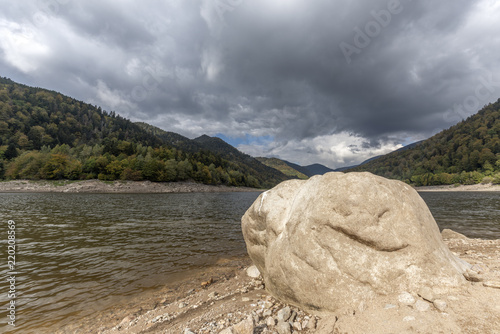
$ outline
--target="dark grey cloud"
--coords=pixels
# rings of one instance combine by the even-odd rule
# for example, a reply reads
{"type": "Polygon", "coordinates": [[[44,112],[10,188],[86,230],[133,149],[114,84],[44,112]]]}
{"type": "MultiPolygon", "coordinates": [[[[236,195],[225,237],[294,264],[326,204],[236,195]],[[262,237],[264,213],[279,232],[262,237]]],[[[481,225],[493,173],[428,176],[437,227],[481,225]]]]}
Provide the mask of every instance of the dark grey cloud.
{"type": "Polygon", "coordinates": [[[500,96],[500,71],[497,40],[499,5],[487,0],[472,2],[463,0],[442,2],[401,0],[381,0],[366,2],[323,0],[201,0],[195,1],[173,0],[160,2],[51,0],[36,2],[9,2],[0,0],[3,9],[0,15],[0,74],[27,84],[53,89],[117,112],[136,121],[140,120],[192,137],[203,134],[253,139],[239,148],[255,155],[277,156],[300,163],[321,162],[333,167],[359,162],[373,155],[382,154],[415,140],[420,140],[454,124],[500,96]]]}

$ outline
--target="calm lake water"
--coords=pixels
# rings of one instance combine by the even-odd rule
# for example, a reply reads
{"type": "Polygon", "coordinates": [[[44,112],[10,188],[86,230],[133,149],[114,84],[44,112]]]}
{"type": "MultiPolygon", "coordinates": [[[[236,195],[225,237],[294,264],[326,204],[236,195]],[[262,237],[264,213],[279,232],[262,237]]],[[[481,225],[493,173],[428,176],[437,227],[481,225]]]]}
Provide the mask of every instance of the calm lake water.
{"type": "MultiPolygon", "coordinates": [[[[2,222],[0,245],[1,270],[0,295],[0,332],[10,332],[6,315],[8,285],[7,280],[7,222],[10,218],[16,222],[16,269],[19,273],[16,277],[16,333],[33,333],[50,332],[49,328],[75,321],[94,312],[104,309],[119,298],[138,296],[144,291],[161,287],[175,274],[213,264],[218,257],[244,255],[246,251],[240,228],[240,218],[260,193],[134,194],[0,194],[0,218],[2,222]]],[[[486,193],[431,192],[420,194],[427,203],[441,228],[450,228],[471,237],[500,238],[500,193],[486,193]]]]}

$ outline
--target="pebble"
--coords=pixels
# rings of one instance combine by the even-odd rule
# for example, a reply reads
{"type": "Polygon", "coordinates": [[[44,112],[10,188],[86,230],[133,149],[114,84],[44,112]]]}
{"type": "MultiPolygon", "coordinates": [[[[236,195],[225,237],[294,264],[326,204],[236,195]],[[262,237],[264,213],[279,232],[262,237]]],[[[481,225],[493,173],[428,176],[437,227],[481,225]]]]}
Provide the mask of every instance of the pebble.
{"type": "Polygon", "coordinates": [[[428,302],[433,302],[434,298],[434,296],[433,292],[428,286],[421,288],[418,293],[419,296],[425,300],[430,301],[428,302]]]}
{"type": "Polygon", "coordinates": [[[291,330],[290,323],[286,321],[284,322],[278,322],[276,329],[277,330],[279,334],[291,334],[291,330]]]}
{"type": "Polygon", "coordinates": [[[242,301],[245,302],[251,301],[250,300],[250,298],[248,297],[242,297],[242,301]]]}
{"type": "Polygon", "coordinates": [[[430,304],[422,300],[418,300],[415,304],[414,306],[416,310],[421,311],[419,312],[424,312],[429,310],[430,308],[430,304]]]}
{"type": "Polygon", "coordinates": [[[488,287],[500,289],[500,281],[485,281],[484,283],[483,281],[483,286],[488,287]]]}
{"type": "Polygon", "coordinates": [[[248,316],[246,319],[233,326],[233,330],[239,334],[253,334],[254,332],[255,324],[254,320],[252,316],[248,316]]]}
{"type": "Polygon", "coordinates": [[[273,307],[274,305],[273,303],[269,301],[265,301],[263,305],[265,307],[263,308],[269,309],[273,307]]]}
{"type": "Polygon", "coordinates": [[[278,318],[278,322],[287,322],[291,315],[291,311],[290,307],[287,306],[278,311],[277,318],[278,318]]]}
{"type": "Polygon", "coordinates": [[[120,322],[119,326],[123,326],[129,323],[133,320],[134,320],[134,317],[132,316],[127,316],[120,322]]]}
{"type": "Polygon", "coordinates": [[[296,311],[292,311],[291,315],[287,320],[292,323],[294,322],[297,316],[297,315],[296,311]]]}
{"type": "Polygon", "coordinates": [[[257,278],[261,275],[259,270],[258,269],[255,265],[253,265],[248,268],[247,268],[246,272],[248,276],[253,278],[257,278]]]}
{"type": "Polygon", "coordinates": [[[442,312],[447,308],[447,303],[444,301],[439,299],[435,299],[437,300],[434,300],[433,304],[435,307],[437,309],[442,312]]]}
{"type": "Polygon", "coordinates": [[[299,331],[303,330],[302,329],[302,327],[301,323],[296,321],[296,322],[293,323],[293,328],[299,331]]]}
{"type": "Polygon", "coordinates": [[[229,327],[225,329],[218,333],[221,334],[234,334],[233,328],[231,327],[229,327]]]}
{"type": "Polygon", "coordinates": [[[415,303],[415,299],[411,294],[407,292],[402,292],[398,297],[398,301],[403,304],[407,305],[411,305],[415,303]]]}
{"type": "Polygon", "coordinates": [[[406,322],[410,321],[414,321],[415,319],[415,317],[413,316],[407,316],[403,318],[403,321],[408,321],[406,322]]]}
{"type": "Polygon", "coordinates": [[[270,316],[268,317],[267,317],[266,321],[266,325],[269,327],[274,327],[276,323],[274,318],[270,316]]]}
{"type": "Polygon", "coordinates": [[[208,294],[208,298],[213,299],[217,297],[218,295],[218,293],[214,291],[208,294]]]}
{"type": "Polygon", "coordinates": [[[391,304],[386,304],[384,308],[385,309],[392,309],[397,307],[397,305],[391,304]]]}
{"type": "Polygon", "coordinates": [[[193,332],[190,328],[186,328],[183,333],[184,334],[197,334],[193,332]]]}
{"type": "Polygon", "coordinates": [[[186,303],[182,302],[180,303],[179,303],[178,307],[180,308],[184,308],[188,305],[186,303]]]}

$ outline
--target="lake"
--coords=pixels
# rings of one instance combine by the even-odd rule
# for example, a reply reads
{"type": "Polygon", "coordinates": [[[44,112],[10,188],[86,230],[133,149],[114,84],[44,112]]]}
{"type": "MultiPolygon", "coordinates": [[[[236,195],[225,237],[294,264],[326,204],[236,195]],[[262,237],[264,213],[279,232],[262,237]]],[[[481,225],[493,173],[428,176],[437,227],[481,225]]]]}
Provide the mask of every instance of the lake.
{"type": "MultiPolygon", "coordinates": [[[[4,263],[1,268],[2,277],[7,277],[7,220],[14,220],[16,227],[16,271],[16,333],[50,333],[52,328],[77,320],[96,311],[103,310],[116,301],[137,296],[146,291],[164,286],[173,277],[181,273],[211,265],[219,258],[244,255],[246,251],[240,228],[240,218],[258,196],[258,192],[236,193],[142,194],[72,194],[50,193],[0,193],[0,217],[3,225],[0,243],[0,257],[4,263]]],[[[430,192],[420,194],[427,203],[441,228],[450,228],[471,237],[495,239],[500,238],[500,193],[430,192]]],[[[0,284],[0,303],[2,307],[0,332],[8,332],[12,326],[6,326],[8,281],[2,280],[0,284]]]]}

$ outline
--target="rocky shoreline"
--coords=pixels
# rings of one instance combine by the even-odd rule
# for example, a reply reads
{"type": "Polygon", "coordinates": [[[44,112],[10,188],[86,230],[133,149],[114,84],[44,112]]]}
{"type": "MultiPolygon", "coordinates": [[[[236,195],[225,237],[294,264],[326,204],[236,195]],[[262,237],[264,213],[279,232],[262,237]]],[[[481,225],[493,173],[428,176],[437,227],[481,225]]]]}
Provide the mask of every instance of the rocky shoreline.
{"type": "Polygon", "coordinates": [[[495,185],[491,184],[485,184],[463,185],[449,185],[433,186],[429,186],[415,187],[415,190],[422,192],[441,191],[439,192],[446,191],[476,191],[480,192],[483,191],[500,191],[500,185],[495,185]]]}
{"type": "Polygon", "coordinates": [[[64,181],[51,181],[43,180],[37,181],[23,180],[8,181],[0,182],[0,192],[45,192],[68,193],[178,193],[201,192],[253,192],[260,191],[260,189],[240,187],[218,186],[207,185],[193,182],[164,182],[160,183],[147,181],[104,181],[96,180],[74,181],[62,180],[64,181]]]}
{"type": "MultiPolygon", "coordinates": [[[[70,193],[175,193],[198,192],[258,192],[264,189],[260,189],[241,187],[219,186],[208,185],[192,182],[161,182],[139,181],[105,181],[95,180],[73,181],[66,180],[58,181],[38,180],[40,181],[24,180],[13,180],[0,182],[0,192],[47,192],[70,193]]],[[[477,184],[475,185],[465,185],[457,186],[453,185],[439,186],[415,187],[418,192],[445,191],[500,191],[500,185],[484,184],[477,184]]]]}
{"type": "Polygon", "coordinates": [[[397,297],[382,297],[369,304],[360,305],[355,309],[346,309],[330,315],[310,314],[292,305],[283,304],[267,293],[262,279],[248,270],[252,263],[248,257],[220,260],[217,265],[166,287],[150,296],[134,300],[60,329],[57,333],[99,333],[103,334],[126,333],[241,334],[264,333],[280,334],[289,333],[442,333],[500,333],[500,240],[471,239],[446,229],[442,235],[444,241],[454,254],[473,265],[469,275],[466,288],[442,295],[433,291],[401,291],[397,297]]]}

